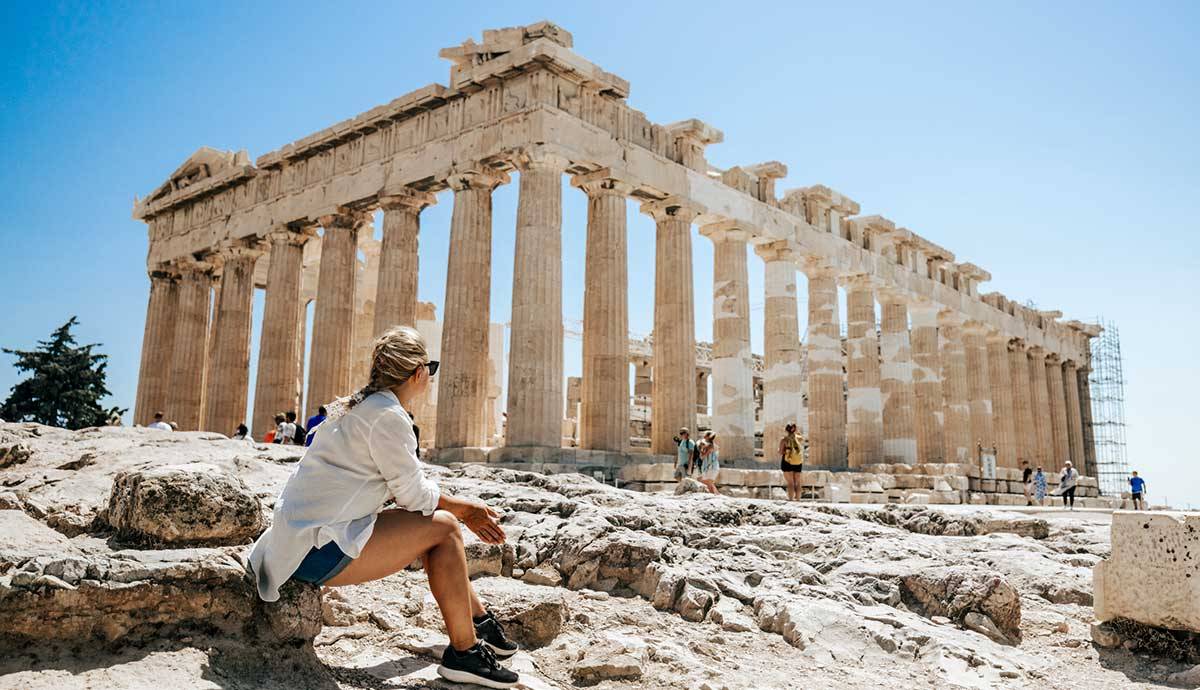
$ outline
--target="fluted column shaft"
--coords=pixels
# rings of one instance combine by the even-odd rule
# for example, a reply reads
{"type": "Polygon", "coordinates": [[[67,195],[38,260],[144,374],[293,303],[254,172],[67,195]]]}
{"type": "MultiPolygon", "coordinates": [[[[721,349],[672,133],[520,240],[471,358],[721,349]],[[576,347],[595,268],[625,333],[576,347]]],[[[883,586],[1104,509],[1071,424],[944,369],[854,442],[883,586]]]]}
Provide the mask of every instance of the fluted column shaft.
{"type": "Polygon", "coordinates": [[[882,403],[878,336],[877,336],[873,287],[865,277],[855,277],[847,281],[847,356],[847,425],[848,465],[853,468],[883,461],[882,441],[883,437],[882,403]]]}
{"type": "Polygon", "coordinates": [[[1029,373],[1028,355],[1024,343],[1019,340],[1012,340],[1009,344],[1008,358],[1013,404],[1013,422],[1018,468],[1024,461],[1033,465],[1039,461],[1037,429],[1034,422],[1034,404],[1029,373]]]}
{"type": "Polygon", "coordinates": [[[1082,474],[1088,467],[1083,455],[1083,433],[1077,370],[1075,362],[1069,360],[1063,363],[1063,384],[1066,400],[1066,420],[1070,457],[1077,470],[1082,474]]]}
{"type": "Polygon", "coordinates": [[[963,341],[965,357],[971,434],[971,456],[974,461],[977,443],[987,449],[996,446],[993,421],[992,396],[988,366],[986,338],[986,327],[976,322],[968,322],[963,328],[963,341]]]}
{"type": "Polygon", "coordinates": [[[436,444],[438,448],[482,447],[486,437],[485,403],[488,389],[491,255],[492,191],[508,178],[479,170],[453,175],[448,182],[455,192],[451,226],[441,351],[442,368],[437,397],[436,444]]]}
{"type": "Polygon", "coordinates": [[[673,438],[682,426],[696,432],[695,351],[695,332],[691,224],[700,211],[681,199],[670,198],[644,204],[642,210],[656,218],[656,236],[655,295],[653,343],[653,401],[651,417],[651,453],[673,455],[677,451],[673,438]]]}
{"type": "Polygon", "coordinates": [[[974,454],[974,442],[971,435],[971,423],[965,348],[963,341],[961,318],[943,311],[940,315],[939,338],[942,361],[945,454],[946,462],[961,463],[973,462],[974,454]]]}
{"type": "Polygon", "coordinates": [[[563,376],[562,275],[562,173],[568,162],[557,157],[545,155],[522,155],[517,162],[520,173],[516,229],[508,384],[506,445],[560,447],[562,435],[563,376]]]}
{"type": "Polygon", "coordinates": [[[1030,384],[1032,411],[1032,419],[1036,442],[1033,450],[1036,464],[1041,465],[1048,471],[1053,471],[1053,447],[1051,423],[1051,414],[1046,373],[1046,353],[1040,346],[1029,347],[1027,366],[1030,384]]]}
{"type": "Polygon", "coordinates": [[[370,375],[371,359],[374,346],[375,308],[380,266],[381,242],[374,239],[371,216],[367,216],[367,221],[359,231],[356,257],[361,254],[362,260],[356,259],[355,313],[351,355],[351,390],[357,390],[367,384],[370,375]]]}
{"type": "Polygon", "coordinates": [[[204,392],[205,370],[211,302],[211,267],[208,263],[189,262],[179,265],[180,275],[178,287],[178,311],[175,319],[170,384],[165,407],[166,420],[176,422],[180,431],[199,430],[204,392]]]}
{"type": "Polygon", "coordinates": [[[827,469],[843,469],[847,467],[845,401],[843,381],[843,360],[839,327],[838,295],[834,271],[809,261],[803,269],[808,277],[808,342],[807,346],[809,457],[814,466],[827,469]]]}
{"type": "Polygon", "coordinates": [[[1083,437],[1083,444],[1082,453],[1085,467],[1094,474],[1097,472],[1094,439],[1094,430],[1092,424],[1092,409],[1090,391],[1089,369],[1085,367],[1080,367],[1077,372],[1081,422],[1083,437]]]}
{"type": "Polygon", "coordinates": [[[913,358],[913,383],[917,439],[917,458],[920,463],[945,463],[944,422],[941,355],[939,347],[938,307],[927,303],[913,304],[911,338],[913,358]]]}
{"type": "Polygon", "coordinates": [[[1046,370],[1047,392],[1049,401],[1052,448],[1053,455],[1051,463],[1056,470],[1062,467],[1070,458],[1070,447],[1067,418],[1066,394],[1064,390],[1061,360],[1057,354],[1049,354],[1046,359],[1046,370]]]}
{"type": "Polygon", "coordinates": [[[178,309],[178,283],[176,277],[167,271],[150,271],[150,292],[148,302],[135,407],[134,424],[145,425],[154,422],[154,414],[165,409],[169,391],[175,322],[178,309]]]}
{"type": "Polygon", "coordinates": [[[915,464],[918,460],[918,445],[916,431],[912,352],[910,341],[907,304],[902,294],[889,290],[881,290],[878,294],[881,310],[880,339],[881,363],[880,367],[883,426],[883,446],[884,462],[892,463],[915,464]]]}
{"type": "Polygon", "coordinates": [[[1002,467],[1019,468],[1016,435],[1014,420],[1014,406],[1008,346],[1008,338],[997,334],[987,336],[986,342],[988,370],[992,405],[992,422],[997,450],[997,464],[1002,467]]]}
{"type": "Polygon", "coordinates": [[[300,283],[304,243],[312,236],[312,232],[283,229],[267,235],[270,245],[258,363],[251,430],[256,438],[262,438],[263,434],[272,427],[274,414],[299,409],[304,324],[300,300],[300,283]]]}
{"type": "Polygon", "coordinates": [[[421,210],[437,201],[433,194],[404,188],[396,193],[385,195],[380,200],[383,211],[383,235],[379,261],[379,269],[374,318],[373,334],[376,338],[394,325],[406,325],[415,327],[418,298],[419,261],[418,254],[421,210]]]}
{"type": "Polygon", "coordinates": [[[721,460],[748,461],[754,459],[754,425],[753,364],[750,343],[749,298],[747,248],[744,232],[737,230],[713,230],[703,227],[700,231],[714,241],[713,303],[712,404],[712,426],[719,440],[721,460]]]}
{"type": "Polygon", "coordinates": [[[318,407],[352,392],[351,376],[357,281],[357,256],[358,232],[365,219],[358,215],[347,214],[321,217],[320,222],[325,231],[321,240],[321,251],[316,302],[314,310],[312,342],[307,400],[307,415],[314,415],[318,407]]]}
{"type": "Polygon", "coordinates": [[[775,452],[787,424],[802,425],[802,356],[799,326],[796,276],[796,265],[790,252],[766,244],[755,249],[764,261],[765,302],[763,327],[764,337],[763,404],[762,416],[764,461],[769,462],[776,460],[775,452]]]}
{"type": "Polygon", "coordinates": [[[257,246],[234,245],[222,248],[223,267],[220,281],[218,307],[212,326],[213,347],[211,369],[208,375],[204,426],[206,430],[231,435],[235,432],[237,425],[244,422],[248,403],[249,368],[254,286],[253,276],[255,263],[262,252],[257,246]]]}

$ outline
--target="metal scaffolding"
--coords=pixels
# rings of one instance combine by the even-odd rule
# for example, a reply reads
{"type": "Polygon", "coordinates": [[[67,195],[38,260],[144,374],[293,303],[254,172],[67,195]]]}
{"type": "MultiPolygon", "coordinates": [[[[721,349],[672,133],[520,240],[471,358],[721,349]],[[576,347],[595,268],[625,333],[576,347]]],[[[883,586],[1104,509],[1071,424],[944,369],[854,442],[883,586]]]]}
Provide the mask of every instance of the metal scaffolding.
{"type": "Polygon", "coordinates": [[[1091,342],[1091,370],[1088,378],[1091,401],[1091,424],[1085,424],[1085,432],[1094,445],[1096,471],[1102,495],[1117,496],[1128,489],[1128,463],[1126,449],[1126,428],[1124,408],[1124,378],[1119,333],[1115,324],[1097,319],[1104,331],[1091,342]]]}

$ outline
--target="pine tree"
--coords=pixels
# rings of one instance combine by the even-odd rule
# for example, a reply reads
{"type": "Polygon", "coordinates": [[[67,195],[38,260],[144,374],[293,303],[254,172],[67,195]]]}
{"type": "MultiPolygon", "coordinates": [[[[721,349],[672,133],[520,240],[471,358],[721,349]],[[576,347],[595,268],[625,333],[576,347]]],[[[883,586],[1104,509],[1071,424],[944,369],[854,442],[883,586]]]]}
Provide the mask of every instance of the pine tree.
{"type": "Polygon", "coordinates": [[[13,387],[9,397],[0,408],[0,418],[9,421],[28,421],[71,429],[102,425],[114,415],[122,415],[126,410],[115,407],[105,410],[98,402],[111,393],[106,387],[107,355],[93,352],[100,344],[77,346],[71,330],[79,321],[73,316],[64,324],[55,330],[48,341],[40,341],[36,350],[25,351],[3,348],[3,352],[16,356],[15,367],[22,372],[31,372],[30,376],[13,387]]]}

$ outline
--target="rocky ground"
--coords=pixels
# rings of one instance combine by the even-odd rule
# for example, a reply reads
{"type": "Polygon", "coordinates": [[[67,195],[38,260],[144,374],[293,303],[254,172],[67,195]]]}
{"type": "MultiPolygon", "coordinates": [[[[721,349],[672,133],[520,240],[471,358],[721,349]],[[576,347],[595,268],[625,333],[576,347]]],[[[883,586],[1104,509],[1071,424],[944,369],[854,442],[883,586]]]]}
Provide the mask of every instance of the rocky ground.
{"type": "MultiPolygon", "coordinates": [[[[1161,685],[1189,665],[1092,643],[1091,566],[1108,553],[1108,521],[1102,513],[1030,515],[969,507],[806,505],[688,493],[677,495],[626,492],[578,475],[546,476],[471,464],[460,469],[429,468],[444,490],[480,497],[501,510],[509,543],[499,548],[469,539],[469,558],[479,591],[527,649],[513,660],[528,688],[869,688],[888,687],[1137,688],[1161,685]]],[[[71,432],[34,425],[1,424],[0,443],[0,688],[294,688],[361,689],[445,687],[434,672],[445,636],[421,571],[409,570],[372,584],[325,591],[292,586],[279,605],[263,605],[255,596],[243,572],[244,545],[268,522],[275,497],[299,458],[296,449],[231,441],[213,435],[110,428],[71,432]]]]}

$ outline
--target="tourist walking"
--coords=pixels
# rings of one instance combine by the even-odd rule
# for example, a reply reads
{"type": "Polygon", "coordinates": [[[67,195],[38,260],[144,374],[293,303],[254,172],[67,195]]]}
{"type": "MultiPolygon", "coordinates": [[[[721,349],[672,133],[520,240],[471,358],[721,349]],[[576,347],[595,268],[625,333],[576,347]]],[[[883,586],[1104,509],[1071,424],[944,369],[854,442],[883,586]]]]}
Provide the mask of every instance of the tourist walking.
{"type": "Polygon", "coordinates": [[[788,423],[785,427],[785,435],[780,440],[778,450],[781,461],[780,467],[783,473],[787,495],[789,501],[800,501],[802,496],[801,482],[804,458],[804,440],[795,423],[788,423]]]}
{"type": "Polygon", "coordinates": [[[244,423],[240,423],[231,438],[234,440],[248,440],[249,433],[249,429],[244,423]]]}
{"type": "Polygon", "coordinates": [[[705,486],[709,493],[714,494],[719,493],[715,483],[719,473],[719,453],[716,435],[711,431],[707,431],[699,447],[700,467],[698,480],[705,486]]]}
{"type": "Polygon", "coordinates": [[[1131,492],[1131,496],[1135,510],[1145,510],[1145,480],[1138,476],[1138,471],[1133,471],[1129,481],[1131,492]]]}
{"type": "Polygon", "coordinates": [[[327,412],[325,406],[319,406],[317,414],[308,419],[305,426],[307,431],[304,443],[305,446],[310,446],[312,445],[316,428],[327,418],[327,412]]]}
{"type": "Polygon", "coordinates": [[[1047,479],[1042,467],[1039,466],[1033,478],[1036,502],[1037,506],[1043,506],[1045,497],[1047,492],[1047,479]]]}
{"type": "Polygon", "coordinates": [[[1027,502],[1027,506],[1033,505],[1032,494],[1032,481],[1033,471],[1030,467],[1028,461],[1023,461],[1022,464],[1023,469],[1022,480],[1024,495],[1027,502]]]}
{"type": "Polygon", "coordinates": [[[675,480],[678,481],[691,474],[693,462],[693,456],[695,451],[696,445],[690,438],[690,431],[686,428],[681,428],[678,433],[673,439],[677,444],[677,458],[674,476],[675,480]]]}
{"type": "Polygon", "coordinates": [[[1074,509],[1074,503],[1078,473],[1073,467],[1071,462],[1067,461],[1060,475],[1059,491],[1062,497],[1064,508],[1074,509]]]}
{"type": "Polygon", "coordinates": [[[470,581],[460,521],[486,544],[502,544],[506,540],[496,512],[481,500],[452,496],[425,476],[415,453],[416,445],[408,409],[429,386],[431,367],[421,335],[411,327],[395,327],[375,340],[368,384],[359,392],[330,404],[330,415],[321,423],[329,429],[315,437],[277,501],[271,526],[257,539],[248,558],[261,599],[277,602],[281,585],[292,579],[330,588],[382,579],[421,559],[450,640],[437,672],[450,682],[479,684],[497,688],[514,687],[519,676],[501,665],[496,657],[510,657],[518,649],[477,595],[470,581]],[[390,498],[398,508],[382,509],[390,498]]]}
{"type": "Polygon", "coordinates": [[[156,412],[154,415],[154,421],[148,425],[148,428],[164,431],[172,431],[174,430],[171,425],[164,421],[164,416],[162,412],[156,412]]]}

